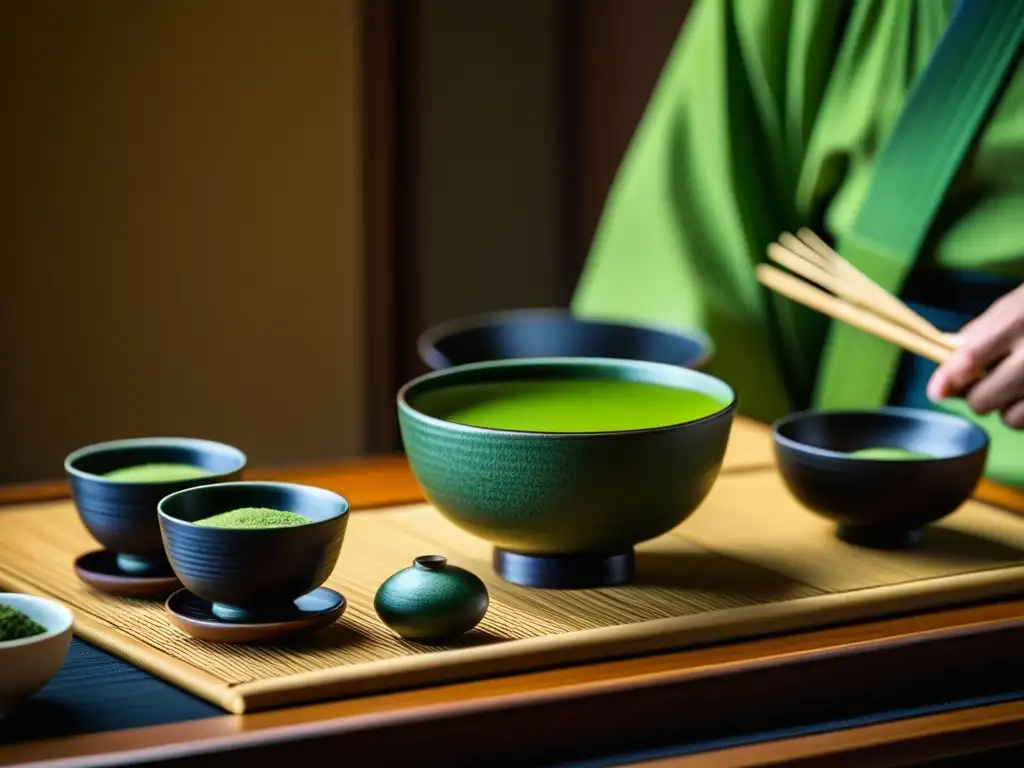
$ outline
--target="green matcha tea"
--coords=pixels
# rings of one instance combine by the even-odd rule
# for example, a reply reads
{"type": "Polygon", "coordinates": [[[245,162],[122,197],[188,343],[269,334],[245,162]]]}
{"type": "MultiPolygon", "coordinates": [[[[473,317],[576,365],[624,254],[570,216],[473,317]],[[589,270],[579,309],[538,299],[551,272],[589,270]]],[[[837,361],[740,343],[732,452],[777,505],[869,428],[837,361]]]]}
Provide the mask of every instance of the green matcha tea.
{"type": "Polygon", "coordinates": [[[307,524],[312,521],[302,515],[290,512],[266,508],[240,508],[195,521],[195,525],[206,527],[229,529],[265,529],[291,527],[307,524]]]}
{"type": "Polygon", "coordinates": [[[875,460],[906,461],[931,459],[936,457],[924,453],[912,451],[906,449],[891,447],[870,447],[853,451],[849,455],[858,458],[875,460]]]}
{"type": "Polygon", "coordinates": [[[103,475],[108,479],[120,482],[145,483],[170,482],[195,479],[211,476],[211,472],[203,468],[187,464],[173,463],[151,463],[125,467],[114,470],[103,475]]]}
{"type": "Polygon", "coordinates": [[[0,642],[7,642],[35,636],[46,632],[46,628],[21,611],[5,604],[0,604],[0,642]]]}
{"type": "Polygon", "coordinates": [[[652,383],[623,380],[541,379],[506,382],[457,385],[426,393],[415,399],[414,406],[423,413],[455,423],[486,428],[534,432],[573,433],[620,431],[655,428],[702,419],[720,411],[728,404],[704,393],[652,383]]]}

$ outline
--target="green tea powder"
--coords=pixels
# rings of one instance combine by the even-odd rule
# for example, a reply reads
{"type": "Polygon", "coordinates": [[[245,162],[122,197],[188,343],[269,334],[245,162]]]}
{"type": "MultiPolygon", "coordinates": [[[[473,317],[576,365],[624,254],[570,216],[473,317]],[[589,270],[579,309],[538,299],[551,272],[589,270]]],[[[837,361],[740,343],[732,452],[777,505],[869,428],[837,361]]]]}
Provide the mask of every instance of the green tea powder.
{"type": "Polygon", "coordinates": [[[187,464],[165,463],[151,463],[125,467],[114,470],[103,475],[108,479],[121,482],[144,483],[170,482],[197,479],[209,476],[211,472],[203,468],[187,464]]]}
{"type": "Polygon", "coordinates": [[[25,613],[8,605],[0,604],[0,642],[5,642],[27,638],[46,632],[46,628],[35,621],[25,613]]]}
{"type": "Polygon", "coordinates": [[[307,524],[311,521],[304,516],[291,512],[265,508],[240,508],[195,521],[196,525],[207,527],[230,529],[266,529],[292,527],[307,524]]]}
{"type": "Polygon", "coordinates": [[[910,461],[934,458],[930,455],[901,448],[887,447],[869,447],[850,452],[850,455],[858,458],[876,460],[899,461],[910,461]]]}

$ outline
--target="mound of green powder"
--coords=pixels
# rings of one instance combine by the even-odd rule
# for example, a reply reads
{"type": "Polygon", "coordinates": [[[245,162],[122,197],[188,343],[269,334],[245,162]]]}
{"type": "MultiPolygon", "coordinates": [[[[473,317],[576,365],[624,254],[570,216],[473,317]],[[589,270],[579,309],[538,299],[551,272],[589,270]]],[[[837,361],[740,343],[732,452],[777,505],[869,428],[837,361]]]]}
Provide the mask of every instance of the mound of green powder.
{"type": "Polygon", "coordinates": [[[46,632],[46,628],[35,621],[23,612],[5,604],[0,604],[0,642],[5,642],[27,638],[46,632]]]}
{"type": "Polygon", "coordinates": [[[240,508],[195,521],[195,525],[218,528],[245,529],[262,529],[292,527],[307,524],[311,522],[308,518],[295,513],[267,508],[240,508]]]}
{"type": "Polygon", "coordinates": [[[109,472],[104,475],[108,479],[121,482],[146,483],[169,482],[196,479],[209,476],[211,472],[203,468],[187,464],[165,463],[151,463],[120,468],[109,472]]]}

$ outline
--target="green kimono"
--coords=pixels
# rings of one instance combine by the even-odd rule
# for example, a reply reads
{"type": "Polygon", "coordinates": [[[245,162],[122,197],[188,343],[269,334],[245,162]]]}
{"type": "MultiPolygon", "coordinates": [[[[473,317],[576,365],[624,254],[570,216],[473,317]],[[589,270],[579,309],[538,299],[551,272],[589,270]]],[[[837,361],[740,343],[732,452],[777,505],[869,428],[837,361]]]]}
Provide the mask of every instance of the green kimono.
{"type": "MultiPolygon", "coordinates": [[[[767,422],[795,408],[847,406],[822,399],[817,373],[829,330],[829,319],[766,292],[755,279],[754,267],[781,232],[809,225],[841,242],[861,207],[878,150],[896,121],[915,75],[924,67],[955,10],[953,0],[698,0],[668,61],[613,186],[571,308],[579,315],[706,329],[716,344],[711,372],[735,386],[743,413],[767,422]]],[[[985,128],[979,145],[947,194],[928,250],[918,257],[918,269],[967,271],[1019,279],[1024,275],[1024,80],[1018,70],[985,128]]],[[[1010,432],[995,415],[980,420],[993,438],[989,477],[1024,486],[1024,433],[1010,432]]],[[[941,407],[969,415],[964,402],[950,402],[941,407]]]]}

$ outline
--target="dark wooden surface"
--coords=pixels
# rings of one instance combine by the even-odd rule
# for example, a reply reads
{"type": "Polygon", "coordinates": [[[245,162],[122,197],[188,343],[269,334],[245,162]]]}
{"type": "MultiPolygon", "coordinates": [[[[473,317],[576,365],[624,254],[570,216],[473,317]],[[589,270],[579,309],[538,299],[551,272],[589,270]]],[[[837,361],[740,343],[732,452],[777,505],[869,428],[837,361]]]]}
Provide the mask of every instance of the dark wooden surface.
{"type": "MultiPolygon", "coordinates": [[[[272,757],[287,757],[294,748],[311,757],[318,754],[374,755],[387,745],[426,751],[418,764],[434,762],[430,750],[440,743],[460,743],[459,759],[444,755],[444,763],[471,764],[483,751],[504,756],[500,761],[564,762],[647,749],[705,750],[702,754],[659,758],[679,765],[828,764],[843,755],[871,756],[872,765],[893,765],[1024,742],[1024,704],[1014,700],[1024,689],[1024,666],[1018,662],[1024,642],[1024,600],[893,619],[767,639],[325,703],[242,716],[217,716],[183,722],[0,746],[0,764],[138,751],[127,760],[158,756],[178,760],[228,748],[239,755],[264,751],[272,757]],[[745,728],[761,740],[758,744],[737,744],[745,728]]],[[[250,476],[314,484],[344,492],[357,510],[423,499],[403,459],[398,456],[314,467],[255,471],[250,476]]],[[[0,502],[53,498],[65,494],[63,482],[0,490],[0,502]]],[[[985,496],[1024,511],[1024,496],[1012,490],[988,486],[985,496]]]]}

